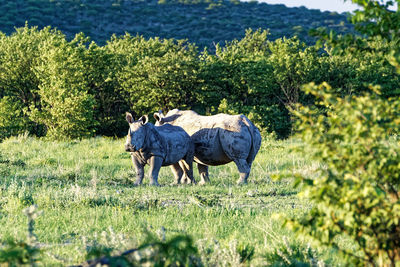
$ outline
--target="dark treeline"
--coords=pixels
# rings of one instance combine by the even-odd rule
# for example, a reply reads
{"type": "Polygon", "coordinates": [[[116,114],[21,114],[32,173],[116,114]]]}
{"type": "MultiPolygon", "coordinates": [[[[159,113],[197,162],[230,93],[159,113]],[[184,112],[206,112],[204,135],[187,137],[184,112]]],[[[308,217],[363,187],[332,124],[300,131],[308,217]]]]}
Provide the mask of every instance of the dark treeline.
{"type": "Polygon", "coordinates": [[[0,31],[10,34],[14,31],[14,27],[23,27],[26,21],[32,26],[45,27],[49,25],[62,31],[70,41],[77,33],[83,32],[86,36],[90,36],[97,44],[104,45],[112,34],[122,35],[128,32],[134,35],[139,34],[147,38],[158,36],[162,38],[187,39],[202,49],[206,46],[210,48],[216,43],[224,44],[225,40],[242,39],[246,28],[256,29],[261,28],[270,30],[270,41],[284,36],[288,37],[299,36],[300,40],[310,44],[314,39],[308,35],[308,30],[320,27],[326,27],[341,33],[347,33],[352,31],[353,27],[347,20],[347,14],[340,14],[333,12],[322,12],[318,10],[309,10],[304,7],[296,8],[288,8],[283,5],[271,5],[263,3],[251,2],[241,2],[237,0],[97,0],[20,0],[11,1],[0,0],[0,31]]]}
{"type": "Polygon", "coordinates": [[[383,97],[398,95],[399,77],[384,56],[391,48],[391,43],[376,39],[365,41],[365,49],[354,51],[343,50],[341,54],[333,53],[327,45],[323,51],[315,46],[307,46],[296,38],[268,41],[268,32],[261,30],[256,31],[248,30],[243,39],[230,42],[223,46],[217,45],[213,52],[199,50],[195,45],[187,41],[126,35],[119,37],[114,36],[102,46],[90,41],[81,33],[69,42],[62,32],[48,27],[43,29],[25,26],[8,35],[0,34],[0,138],[27,132],[31,134],[56,138],[78,138],[96,135],[121,136],[126,132],[125,112],[129,110],[135,115],[151,114],[161,109],[167,111],[174,108],[193,109],[202,114],[214,114],[218,112],[245,114],[266,133],[274,133],[281,138],[287,137],[292,131],[292,120],[288,111],[299,103],[306,104],[312,100],[301,91],[301,85],[312,81],[319,83],[326,80],[342,96],[359,93],[366,90],[369,84],[380,84],[383,97]]]}

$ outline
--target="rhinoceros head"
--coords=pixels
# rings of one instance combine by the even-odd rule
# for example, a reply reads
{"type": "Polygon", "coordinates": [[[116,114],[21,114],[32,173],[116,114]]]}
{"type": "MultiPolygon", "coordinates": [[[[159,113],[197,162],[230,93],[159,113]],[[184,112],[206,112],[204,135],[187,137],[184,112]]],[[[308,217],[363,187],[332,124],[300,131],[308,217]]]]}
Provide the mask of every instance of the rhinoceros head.
{"type": "Polygon", "coordinates": [[[144,126],[148,121],[148,117],[149,116],[145,115],[141,117],[136,121],[134,120],[132,115],[131,114],[127,112],[126,115],[126,119],[129,124],[129,128],[126,142],[125,146],[125,150],[129,152],[134,152],[139,150],[143,148],[146,136],[146,130],[144,126]]]}

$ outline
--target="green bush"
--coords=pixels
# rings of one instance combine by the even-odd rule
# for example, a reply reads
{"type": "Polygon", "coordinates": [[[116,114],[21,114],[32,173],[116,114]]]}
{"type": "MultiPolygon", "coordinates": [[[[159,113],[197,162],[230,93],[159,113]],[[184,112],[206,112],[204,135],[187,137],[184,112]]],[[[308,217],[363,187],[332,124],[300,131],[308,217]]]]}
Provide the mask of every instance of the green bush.
{"type": "Polygon", "coordinates": [[[8,137],[13,136],[24,133],[27,129],[26,125],[28,122],[26,118],[23,113],[23,104],[17,100],[10,97],[6,96],[0,99],[0,140],[8,137]]]}
{"type": "Polygon", "coordinates": [[[95,99],[89,92],[88,80],[86,76],[86,65],[84,64],[86,50],[85,41],[82,36],[77,36],[73,41],[68,43],[65,39],[56,46],[49,42],[45,43],[41,48],[40,64],[35,70],[36,75],[39,77],[40,81],[38,93],[41,99],[40,108],[32,107],[31,118],[36,121],[45,125],[47,130],[47,136],[58,139],[67,138],[78,138],[92,136],[96,125],[94,118],[94,111],[95,99]]]}
{"type": "Polygon", "coordinates": [[[280,102],[278,88],[274,80],[274,66],[269,62],[270,52],[268,46],[269,42],[267,39],[268,32],[260,30],[255,31],[247,30],[244,38],[239,41],[237,40],[227,43],[224,48],[217,45],[215,56],[205,51],[202,56],[201,74],[202,88],[202,102],[207,112],[212,113],[217,111],[232,114],[242,113],[249,116],[252,121],[262,129],[268,132],[275,132],[280,137],[286,137],[290,132],[290,119],[284,103],[280,102]]]}
{"type": "Polygon", "coordinates": [[[307,102],[303,92],[300,90],[301,85],[313,81],[321,81],[321,79],[323,74],[317,49],[313,46],[308,47],[296,38],[292,38],[288,39],[284,38],[269,43],[269,49],[271,53],[268,59],[269,63],[272,65],[273,71],[274,82],[276,89],[275,95],[288,107],[292,108],[295,104],[307,102]]]}
{"type": "Polygon", "coordinates": [[[336,89],[338,94],[343,97],[347,95],[354,94],[358,95],[369,90],[368,87],[369,84],[379,84],[381,87],[382,96],[387,97],[392,97],[400,95],[400,77],[396,72],[392,65],[388,62],[387,57],[391,50],[396,46],[396,42],[389,42],[378,37],[368,39],[361,40],[363,48],[359,49],[352,47],[346,47],[339,52],[334,45],[326,48],[326,56],[321,57],[321,72],[322,80],[315,80],[316,84],[326,80],[332,87],[336,89]]]}
{"type": "MultiPolygon", "coordinates": [[[[197,51],[192,45],[178,42],[161,56],[146,57],[139,59],[138,63],[129,71],[128,76],[123,84],[125,89],[128,93],[133,110],[144,113],[159,109],[168,110],[175,108],[189,108],[196,102],[197,84],[198,84],[197,77],[198,68],[197,51]]],[[[171,40],[163,42],[174,42],[171,40]]],[[[169,45],[165,43],[163,45],[169,45]]]]}
{"type": "Polygon", "coordinates": [[[95,100],[94,114],[95,119],[98,123],[96,129],[96,134],[110,136],[121,136],[126,134],[126,125],[125,114],[128,109],[129,111],[128,99],[124,98],[121,86],[117,76],[123,66],[121,63],[125,61],[114,51],[110,50],[108,45],[101,47],[91,42],[86,53],[86,78],[88,81],[89,89],[89,93],[94,96],[95,100]]]}
{"type": "Polygon", "coordinates": [[[289,111],[296,103],[310,101],[300,90],[301,84],[315,80],[322,80],[320,58],[315,47],[307,47],[296,38],[267,41],[268,31],[255,31],[247,30],[244,38],[240,41],[236,40],[228,43],[223,47],[217,46],[215,55],[211,55],[207,52],[203,54],[204,61],[201,73],[204,82],[202,95],[203,103],[207,103],[212,112],[216,111],[234,114],[241,113],[245,114],[264,131],[276,133],[278,137],[285,138],[291,134],[292,122],[289,111]]]}
{"type": "Polygon", "coordinates": [[[356,80],[354,84],[355,92],[351,89],[343,93],[342,88],[334,89],[326,83],[316,86],[313,82],[303,89],[315,97],[315,105],[299,107],[294,113],[299,120],[297,131],[307,144],[303,151],[321,164],[314,178],[297,175],[296,183],[303,186],[301,195],[313,203],[312,209],[306,212],[304,216],[287,220],[286,224],[299,233],[311,237],[318,243],[335,249],[344,255],[349,264],[363,266],[397,266],[400,261],[400,126],[400,100],[398,96],[398,77],[393,78],[394,73],[400,73],[399,31],[400,27],[399,13],[390,11],[388,7],[394,3],[381,4],[377,1],[367,0],[353,0],[364,8],[357,12],[352,18],[361,32],[368,35],[366,39],[355,36],[339,37],[333,34],[323,36],[325,41],[333,47],[332,55],[346,55],[345,60],[360,67],[353,72],[356,80]],[[361,87],[366,87],[366,82],[383,82],[383,86],[369,86],[368,90],[361,87]],[[385,77],[379,77],[383,73],[390,74],[385,77]],[[389,82],[385,81],[389,75],[389,82]]]}
{"type": "Polygon", "coordinates": [[[316,104],[324,106],[327,110],[323,115],[317,107],[302,107],[294,114],[300,119],[299,129],[301,136],[310,148],[305,151],[316,160],[324,164],[318,171],[318,175],[315,179],[299,176],[296,183],[303,181],[304,186],[302,195],[314,203],[313,207],[303,218],[287,221],[293,229],[318,240],[321,244],[335,248],[344,254],[355,263],[363,265],[366,261],[373,265],[382,265],[392,263],[400,259],[400,206],[399,202],[400,190],[400,143],[397,136],[400,131],[400,103],[399,99],[387,100],[373,93],[357,96],[338,98],[335,91],[327,83],[317,86],[310,84],[304,89],[317,98],[316,104]],[[357,248],[350,250],[348,245],[342,244],[345,239],[357,248]]]}
{"type": "Polygon", "coordinates": [[[197,48],[193,45],[184,41],[177,41],[170,39],[166,39],[162,40],[157,38],[146,40],[142,36],[132,37],[127,35],[122,38],[112,40],[108,45],[109,48],[122,58],[122,66],[116,75],[116,77],[120,83],[123,94],[129,102],[129,105],[135,115],[139,115],[151,112],[161,109],[166,110],[177,108],[189,108],[196,102],[197,96],[198,78],[197,80],[198,64],[197,48]]]}
{"type": "Polygon", "coordinates": [[[59,31],[48,28],[41,30],[25,26],[9,36],[0,33],[0,96],[4,122],[0,127],[0,138],[25,132],[41,136],[45,134],[53,138],[79,138],[95,135],[121,136],[125,134],[126,128],[123,114],[130,109],[137,116],[162,109],[166,111],[174,108],[193,109],[202,114],[212,114],[218,112],[247,115],[264,133],[274,132],[279,139],[291,135],[294,119],[289,112],[298,103],[307,104],[312,102],[313,97],[305,95],[300,89],[301,83],[328,81],[341,97],[353,94],[358,95],[368,90],[368,83],[380,83],[383,97],[399,96],[400,77],[388,62],[387,55],[397,44],[395,40],[371,39],[358,39],[364,47],[361,51],[353,47],[343,48],[340,54],[336,54],[337,49],[329,42],[324,53],[315,46],[307,46],[296,38],[268,41],[268,31],[248,29],[241,40],[228,41],[224,46],[216,45],[214,53],[206,49],[200,54],[194,44],[181,40],[153,38],[147,39],[142,36],[125,35],[121,37],[113,36],[105,46],[99,46],[81,34],[71,41],[67,41],[64,35],[59,31]]]}
{"type": "Polygon", "coordinates": [[[0,263],[6,263],[5,267],[6,266],[20,266],[24,265],[33,264],[38,261],[39,255],[41,250],[23,241],[17,241],[11,238],[0,243],[0,263]]]}
{"type": "MultiPolygon", "coordinates": [[[[59,32],[48,28],[39,31],[36,27],[26,27],[16,29],[12,35],[8,36],[1,34],[0,37],[0,98],[9,97],[13,102],[11,109],[6,110],[2,115],[5,119],[14,117],[13,125],[18,125],[22,127],[16,132],[11,132],[4,135],[9,135],[18,133],[25,131],[38,135],[43,135],[43,128],[29,118],[29,111],[31,107],[38,107],[40,99],[38,93],[39,87],[39,80],[33,70],[39,65],[39,58],[40,54],[39,47],[45,42],[56,39],[63,38],[59,32]],[[17,104],[19,110],[27,111],[24,113],[14,112],[17,104]]],[[[2,100],[3,106],[8,100],[2,100]]]]}

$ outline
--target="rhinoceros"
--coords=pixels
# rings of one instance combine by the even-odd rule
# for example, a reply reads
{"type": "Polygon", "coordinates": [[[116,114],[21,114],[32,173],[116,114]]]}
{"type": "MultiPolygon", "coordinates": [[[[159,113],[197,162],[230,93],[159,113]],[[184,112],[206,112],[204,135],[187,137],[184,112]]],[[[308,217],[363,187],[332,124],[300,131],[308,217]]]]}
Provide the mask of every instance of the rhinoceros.
{"type": "Polygon", "coordinates": [[[125,150],[131,153],[132,162],[136,171],[136,178],[135,185],[141,185],[144,174],[144,167],[146,164],[150,165],[149,175],[151,185],[158,185],[158,176],[161,166],[166,166],[171,165],[175,178],[175,183],[180,183],[182,179],[195,183],[192,166],[194,155],[194,145],[190,137],[181,127],[170,125],[169,124],[157,127],[148,121],[148,116],[144,115],[135,122],[131,113],[126,113],[126,119],[129,124],[129,129],[125,146],[125,150]]]}
{"type": "Polygon", "coordinates": [[[201,179],[200,184],[209,182],[208,166],[222,165],[234,161],[239,171],[240,176],[237,182],[239,184],[247,183],[247,181],[253,161],[261,146],[261,136],[257,127],[244,115],[237,115],[219,114],[211,116],[202,116],[191,110],[182,110],[175,109],[170,111],[164,116],[161,111],[154,113],[154,117],[156,120],[156,126],[169,124],[182,127],[191,137],[195,146],[195,155],[194,159],[198,164],[198,168],[201,179]]]}

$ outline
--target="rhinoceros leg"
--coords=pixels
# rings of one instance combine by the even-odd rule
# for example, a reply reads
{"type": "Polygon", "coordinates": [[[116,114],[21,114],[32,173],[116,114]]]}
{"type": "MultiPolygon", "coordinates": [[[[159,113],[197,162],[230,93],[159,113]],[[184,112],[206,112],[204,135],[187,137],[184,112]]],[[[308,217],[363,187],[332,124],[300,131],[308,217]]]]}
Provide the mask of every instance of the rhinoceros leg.
{"type": "Polygon", "coordinates": [[[203,185],[209,182],[210,182],[208,170],[208,166],[204,165],[200,163],[197,164],[199,173],[201,180],[199,183],[201,185],[203,185]]]}
{"type": "Polygon", "coordinates": [[[250,171],[250,166],[245,159],[235,159],[234,161],[238,169],[240,174],[240,178],[238,179],[237,184],[247,184],[247,179],[249,175],[250,171]]]}
{"type": "Polygon", "coordinates": [[[142,182],[144,175],[144,167],[137,159],[137,158],[132,155],[131,156],[133,165],[135,169],[136,173],[136,180],[134,184],[134,185],[138,185],[142,184],[142,182]]]}
{"type": "Polygon", "coordinates": [[[179,164],[182,169],[184,173],[184,175],[182,178],[181,182],[182,184],[184,183],[188,184],[192,183],[194,184],[196,183],[193,175],[193,168],[192,164],[193,164],[191,160],[184,159],[180,161],[179,160],[179,164]]]}
{"type": "Polygon", "coordinates": [[[179,163],[176,163],[170,166],[170,167],[175,178],[175,180],[173,184],[179,184],[181,183],[182,175],[183,177],[183,172],[180,166],[179,167],[179,163]]]}
{"type": "Polygon", "coordinates": [[[152,185],[159,186],[158,179],[159,172],[162,165],[163,160],[161,157],[153,156],[150,159],[149,164],[150,166],[149,171],[150,181],[150,185],[152,185]]]}

